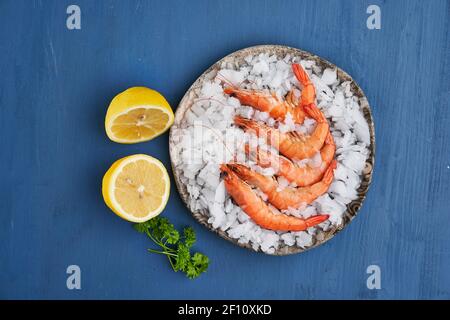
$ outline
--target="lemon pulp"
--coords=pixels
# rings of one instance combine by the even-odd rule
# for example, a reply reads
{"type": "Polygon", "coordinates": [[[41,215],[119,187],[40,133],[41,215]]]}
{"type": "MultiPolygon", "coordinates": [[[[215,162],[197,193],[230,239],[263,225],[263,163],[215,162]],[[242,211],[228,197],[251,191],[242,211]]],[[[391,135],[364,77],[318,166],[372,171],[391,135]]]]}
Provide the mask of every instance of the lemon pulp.
{"type": "Polygon", "coordinates": [[[104,176],[102,190],[105,202],[111,210],[121,217],[129,221],[136,222],[140,222],[148,220],[157,215],[163,210],[169,198],[170,186],[170,180],[163,164],[158,160],[147,155],[138,154],[120,159],[114,163],[104,176]]]}

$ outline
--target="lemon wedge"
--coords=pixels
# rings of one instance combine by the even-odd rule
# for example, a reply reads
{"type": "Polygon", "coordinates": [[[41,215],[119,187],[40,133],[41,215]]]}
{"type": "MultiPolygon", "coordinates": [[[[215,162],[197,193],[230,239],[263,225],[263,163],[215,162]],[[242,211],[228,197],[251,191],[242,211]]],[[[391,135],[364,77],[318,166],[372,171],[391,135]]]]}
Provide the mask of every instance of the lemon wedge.
{"type": "Polygon", "coordinates": [[[144,87],[132,87],[114,97],[108,108],[105,120],[105,127],[107,135],[112,141],[129,144],[151,140],[165,132],[172,124],[174,120],[174,114],[169,104],[163,96],[157,91],[144,87]]]}
{"type": "Polygon", "coordinates": [[[165,207],[169,198],[170,190],[170,180],[166,168],[159,160],[147,155],[141,154],[136,154],[117,160],[109,169],[103,177],[102,186],[102,192],[104,200],[108,207],[115,213],[122,218],[132,222],[144,222],[160,214],[165,207]]]}

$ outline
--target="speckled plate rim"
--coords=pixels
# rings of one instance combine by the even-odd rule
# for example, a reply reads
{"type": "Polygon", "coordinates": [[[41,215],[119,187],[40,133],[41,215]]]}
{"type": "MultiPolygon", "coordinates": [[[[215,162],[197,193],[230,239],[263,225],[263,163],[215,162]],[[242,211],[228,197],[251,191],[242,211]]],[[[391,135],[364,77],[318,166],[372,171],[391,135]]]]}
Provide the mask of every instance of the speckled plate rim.
{"type": "MultiPolygon", "coordinates": [[[[372,178],[375,156],[375,135],[374,124],[370,107],[367,99],[363,91],[350,75],[332,63],[318,56],[303,50],[291,47],[280,45],[259,45],[242,49],[234,52],[226,56],[215,63],[204,72],[191,86],[187,91],[176,109],[174,123],[170,130],[169,139],[169,150],[171,161],[172,169],[177,189],[183,201],[198,222],[223,238],[241,247],[255,251],[250,244],[243,244],[228,236],[226,232],[218,229],[214,229],[208,221],[209,216],[207,210],[192,210],[189,205],[189,195],[185,185],[181,182],[180,177],[182,173],[175,165],[178,161],[179,155],[175,152],[173,132],[182,123],[185,113],[192,105],[194,100],[197,96],[194,91],[201,87],[208,74],[215,70],[219,70],[222,62],[239,62],[249,55],[256,55],[262,53],[276,54],[279,58],[288,54],[294,56],[298,56],[304,59],[313,60],[323,68],[337,68],[337,77],[342,81],[350,81],[352,93],[359,98],[359,102],[366,120],[369,126],[370,138],[369,154],[362,175],[362,181],[360,186],[357,191],[359,197],[347,205],[347,208],[343,216],[343,221],[339,226],[335,226],[322,233],[322,239],[315,238],[315,243],[311,246],[307,248],[303,248],[296,246],[287,246],[283,244],[272,254],[280,256],[300,253],[315,248],[331,239],[354,219],[360,209],[368,191],[372,178]]],[[[262,252],[260,249],[256,252],[262,252]]]]}

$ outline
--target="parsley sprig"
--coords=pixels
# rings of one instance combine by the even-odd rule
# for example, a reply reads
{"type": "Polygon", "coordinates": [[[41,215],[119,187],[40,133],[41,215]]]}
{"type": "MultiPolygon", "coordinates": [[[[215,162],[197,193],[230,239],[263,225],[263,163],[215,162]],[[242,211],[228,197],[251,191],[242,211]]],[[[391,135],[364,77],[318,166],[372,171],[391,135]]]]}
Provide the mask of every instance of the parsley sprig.
{"type": "Polygon", "coordinates": [[[183,229],[182,236],[169,221],[167,218],[160,217],[156,217],[148,221],[134,225],[134,228],[139,232],[144,233],[156,244],[161,248],[160,250],[152,249],[147,249],[150,252],[166,255],[172,267],[175,272],[180,271],[184,272],[189,279],[194,279],[207,270],[209,263],[209,257],[197,252],[191,255],[190,249],[195,244],[196,240],[195,232],[190,226],[183,229]]]}

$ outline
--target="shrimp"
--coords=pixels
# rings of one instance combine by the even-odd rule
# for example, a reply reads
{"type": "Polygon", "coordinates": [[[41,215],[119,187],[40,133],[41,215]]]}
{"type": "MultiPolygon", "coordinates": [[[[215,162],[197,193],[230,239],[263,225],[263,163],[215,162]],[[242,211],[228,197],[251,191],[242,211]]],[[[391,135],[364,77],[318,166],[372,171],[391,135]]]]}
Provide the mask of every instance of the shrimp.
{"type": "Polygon", "coordinates": [[[252,189],[248,184],[238,177],[238,176],[227,164],[222,164],[220,168],[224,175],[224,182],[227,191],[232,198],[253,221],[260,226],[266,229],[277,231],[302,231],[321,223],[328,219],[330,215],[324,214],[317,215],[305,219],[277,213],[266,204],[252,189]]]}
{"type": "Polygon", "coordinates": [[[327,169],[334,158],[336,147],[331,133],[328,133],[324,145],[320,151],[322,162],[320,166],[316,167],[311,167],[307,165],[301,168],[285,157],[274,154],[261,148],[251,149],[247,143],[245,146],[245,152],[260,166],[264,168],[272,167],[275,171],[275,174],[283,176],[289,181],[301,187],[309,186],[320,181],[326,169],[327,169]]]}
{"type": "Polygon", "coordinates": [[[315,88],[305,70],[298,64],[292,64],[292,69],[298,81],[302,84],[303,88],[301,92],[301,97],[300,101],[299,106],[300,107],[308,105],[313,104],[315,103],[316,93],[315,88]]]}
{"type": "Polygon", "coordinates": [[[321,181],[307,187],[299,188],[287,187],[281,190],[279,190],[278,182],[273,178],[255,172],[246,166],[241,164],[228,164],[228,167],[235,172],[239,177],[250,185],[258,188],[267,195],[268,201],[278,209],[283,210],[291,208],[298,208],[303,205],[309,204],[327,191],[334,177],[334,170],[336,167],[336,160],[334,160],[327,169],[321,181]]]}
{"type": "Polygon", "coordinates": [[[292,99],[292,92],[288,94],[289,99],[283,100],[278,97],[275,93],[270,93],[260,90],[241,89],[236,87],[228,87],[224,89],[224,93],[235,96],[243,105],[248,105],[260,111],[269,113],[268,114],[273,118],[277,120],[284,120],[287,114],[290,113],[293,117],[294,122],[299,124],[303,123],[305,117],[304,112],[297,108],[292,99]]]}
{"type": "Polygon", "coordinates": [[[301,99],[297,102],[294,101],[293,89],[288,93],[285,100],[280,99],[275,93],[269,93],[263,90],[244,89],[235,86],[225,79],[229,86],[224,89],[224,93],[230,95],[234,95],[242,104],[251,106],[252,107],[263,112],[267,112],[273,118],[277,120],[284,120],[287,113],[291,113],[295,123],[302,124],[305,118],[305,113],[302,107],[303,106],[311,104],[315,102],[315,89],[306,72],[299,64],[292,64],[292,69],[297,79],[303,87],[301,94],[301,99]]]}
{"type": "Polygon", "coordinates": [[[323,114],[315,105],[311,104],[303,107],[304,109],[310,117],[316,120],[317,124],[312,134],[308,136],[300,134],[296,132],[281,133],[279,130],[268,126],[262,123],[258,122],[238,116],[235,117],[234,122],[245,130],[253,130],[257,136],[265,138],[268,144],[269,144],[280,151],[280,153],[293,160],[299,160],[311,157],[321,149],[329,132],[329,124],[323,114]]]}

